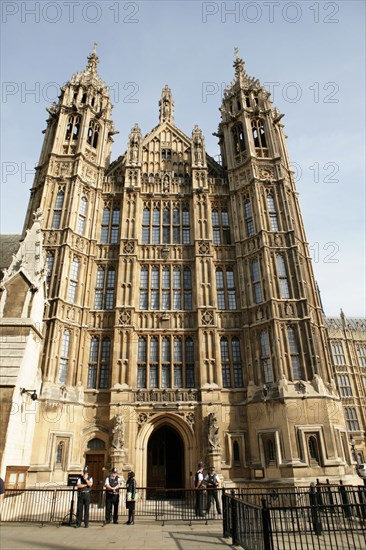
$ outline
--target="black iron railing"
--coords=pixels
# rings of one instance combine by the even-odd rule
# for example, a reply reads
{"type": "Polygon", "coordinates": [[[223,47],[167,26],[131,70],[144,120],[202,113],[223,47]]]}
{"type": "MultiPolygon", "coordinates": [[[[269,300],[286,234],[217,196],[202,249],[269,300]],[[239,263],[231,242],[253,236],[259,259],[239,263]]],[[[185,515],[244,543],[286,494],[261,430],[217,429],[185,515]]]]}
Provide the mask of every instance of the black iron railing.
{"type": "MultiPolygon", "coordinates": [[[[28,489],[22,490],[8,489],[5,494],[1,516],[1,521],[18,521],[48,523],[52,522],[56,523],[73,525],[76,521],[77,501],[77,491],[65,487],[50,489],[28,489]]],[[[202,490],[202,515],[196,515],[196,498],[197,490],[191,489],[165,489],[148,487],[150,488],[138,488],[139,499],[135,503],[136,516],[151,517],[155,520],[163,523],[167,521],[187,521],[191,524],[195,520],[207,522],[214,519],[221,519],[215,508],[215,501],[211,503],[210,512],[206,514],[207,506],[207,490],[202,490]]],[[[90,500],[89,521],[103,523],[105,519],[105,490],[92,490],[90,500]]],[[[127,519],[126,500],[126,489],[121,489],[120,494],[119,514],[121,522],[127,519]]],[[[219,490],[219,498],[221,503],[221,490],[219,490]]]]}
{"type": "Polygon", "coordinates": [[[289,548],[326,550],[366,550],[366,487],[345,486],[341,483],[338,485],[322,484],[312,485],[308,488],[275,488],[268,491],[261,489],[237,490],[223,494],[224,526],[224,536],[231,536],[234,544],[239,545],[248,550],[284,550],[289,548]]]}

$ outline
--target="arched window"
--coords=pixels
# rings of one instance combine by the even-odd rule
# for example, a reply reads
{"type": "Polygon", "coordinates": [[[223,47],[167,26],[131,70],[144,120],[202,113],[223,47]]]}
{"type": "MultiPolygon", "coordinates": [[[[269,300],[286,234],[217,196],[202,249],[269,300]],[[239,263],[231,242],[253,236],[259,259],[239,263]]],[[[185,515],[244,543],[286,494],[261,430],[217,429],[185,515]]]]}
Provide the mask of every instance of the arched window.
{"type": "MultiPolygon", "coordinates": [[[[254,145],[257,150],[262,150],[267,148],[266,138],[265,133],[263,120],[259,119],[257,119],[252,121],[252,131],[253,135],[254,145]]],[[[257,151],[257,155],[259,153],[259,156],[265,156],[267,155],[260,154],[260,151],[257,151]]]]}
{"type": "Polygon", "coordinates": [[[287,331],[287,335],[290,354],[291,367],[293,380],[301,380],[302,376],[302,371],[300,363],[300,359],[298,343],[296,334],[294,328],[288,327],[287,331]]]}
{"type": "Polygon", "coordinates": [[[87,143],[91,146],[96,149],[98,144],[99,134],[100,130],[100,126],[94,119],[90,121],[87,138],[87,143]]]}
{"type": "Polygon", "coordinates": [[[80,130],[81,117],[79,115],[73,116],[75,115],[71,115],[68,120],[68,122],[66,130],[65,140],[69,141],[71,138],[74,142],[78,139],[80,130]]]}
{"type": "Polygon", "coordinates": [[[267,331],[262,331],[260,334],[260,358],[262,369],[263,375],[263,379],[264,383],[269,383],[273,382],[273,374],[271,360],[269,336],[267,331]]]}
{"type": "Polygon", "coordinates": [[[233,128],[232,131],[234,147],[234,154],[236,155],[240,153],[241,152],[245,151],[245,141],[244,136],[243,127],[241,123],[237,123],[233,128]]]}
{"type": "Polygon", "coordinates": [[[70,339],[70,332],[68,329],[64,331],[61,343],[60,356],[59,368],[58,377],[58,383],[65,384],[67,380],[67,376],[69,363],[70,339]]]}
{"type": "Polygon", "coordinates": [[[95,292],[94,305],[94,309],[102,309],[103,307],[103,297],[104,285],[105,271],[103,267],[99,267],[97,271],[96,282],[95,292]]]}
{"type": "Polygon", "coordinates": [[[93,438],[93,439],[89,441],[87,445],[87,449],[91,451],[104,450],[105,448],[105,442],[98,438],[93,438]]]}
{"type": "Polygon", "coordinates": [[[263,295],[261,277],[260,265],[259,260],[256,258],[251,261],[252,286],[253,284],[253,298],[255,303],[258,304],[263,302],[263,295]]]}
{"type": "Polygon", "coordinates": [[[70,273],[70,277],[68,291],[68,301],[72,303],[74,303],[76,298],[76,294],[79,274],[79,270],[80,262],[79,258],[74,258],[72,262],[70,273]]]}
{"type": "Polygon", "coordinates": [[[56,451],[56,465],[60,466],[61,464],[62,466],[64,455],[64,443],[65,442],[61,441],[57,444],[56,451]]]}
{"type": "Polygon", "coordinates": [[[231,343],[227,337],[222,337],[220,340],[221,362],[223,388],[238,387],[243,387],[243,380],[240,347],[240,340],[236,337],[231,338],[231,343]]]}
{"type": "Polygon", "coordinates": [[[278,277],[279,278],[280,294],[281,298],[285,299],[290,298],[290,293],[289,288],[286,268],[285,261],[282,255],[277,255],[276,257],[278,277]]]}
{"type": "Polygon", "coordinates": [[[100,345],[99,337],[92,337],[89,352],[88,374],[87,387],[90,388],[97,388],[97,379],[98,381],[98,386],[101,390],[109,387],[110,357],[111,342],[109,338],[103,338],[101,346],[100,345]]]}
{"type": "Polygon", "coordinates": [[[279,229],[278,225],[278,221],[276,209],[273,196],[271,194],[267,196],[267,205],[269,218],[270,226],[270,230],[273,231],[278,231],[279,229]]]}
{"type": "Polygon", "coordinates": [[[234,440],[233,443],[233,459],[234,465],[239,465],[240,463],[240,449],[239,444],[237,440],[234,440]]]}
{"type": "Polygon", "coordinates": [[[57,229],[60,227],[61,215],[63,206],[64,198],[64,191],[60,190],[59,190],[57,194],[54,207],[52,220],[51,225],[52,229],[57,229]]]}
{"type": "Polygon", "coordinates": [[[193,388],[195,384],[194,377],[194,354],[193,339],[190,337],[185,338],[180,336],[173,337],[169,336],[159,337],[155,336],[146,338],[139,338],[138,342],[137,357],[137,387],[142,388],[193,388]]]}
{"type": "Polygon", "coordinates": [[[77,228],[77,233],[81,235],[84,235],[85,225],[87,206],[87,200],[85,196],[84,195],[81,199],[80,203],[77,228]]]}
{"type": "Polygon", "coordinates": [[[147,310],[148,308],[148,271],[147,267],[143,267],[141,268],[140,277],[140,309],[143,310],[147,310]]]}
{"type": "Polygon", "coordinates": [[[272,438],[266,438],[264,442],[265,457],[266,461],[266,465],[268,466],[272,464],[276,461],[276,457],[275,446],[274,442],[272,438]]]}
{"type": "Polygon", "coordinates": [[[316,463],[320,466],[320,455],[319,450],[318,439],[316,435],[308,435],[307,440],[308,449],[309,457],[310,462],[316,463]]]}
{"type": "Polygon", "coordinates": [[[51,282],[53,269],[54,261],[54,253],[52,252],[48,252],[46,258],[46,267],[48,271],[47,272],[46,282],[48,290],[49,290],[51,282]]]}
{"type": "Polygon", "coordinates": [[[255,230],[254,221],[251,202],[248,198],[244,202],[244,216],[246,229],[247,237],[251,237],[255,234],[255,230]]]}

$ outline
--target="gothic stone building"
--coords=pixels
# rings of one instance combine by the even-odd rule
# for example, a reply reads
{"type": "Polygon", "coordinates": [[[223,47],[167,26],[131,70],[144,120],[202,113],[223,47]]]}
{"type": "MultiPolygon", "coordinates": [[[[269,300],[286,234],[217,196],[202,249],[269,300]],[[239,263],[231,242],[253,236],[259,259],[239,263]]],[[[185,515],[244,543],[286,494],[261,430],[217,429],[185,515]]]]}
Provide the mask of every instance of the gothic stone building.
{"type": "Polygon", "coordinates": [[[234,82],[225,90],[218,132],[222,161],[220,165],[206,153],[204,137],[197,125],[189,137],[174,125],[174,102],[168,86],[161,92],[159,124],[144,137],[136,123],[129,136],[127,151],[111,163],[110,155],[114,132],[108,88],[98,76],[96,51],[89,55],[86,70],[73,76],[61,90],[59,101],[50,107],[43,145],[26,216],[22,245],[1,282],[2,339],[1,376],[5,429],[1,438],[2,470],[10,484],[27,481],[28,486],[52,482],[65,483],[68,474],[87,464],[99,484],[112,464],[124,474],[133,467],[140,486],[192,487],[192,475],[199,460],[216,467],[228,485],[247,483],[307,483],[315,478],[352,481],[354,469],[342,407],[332,373],[324,324],[279,111],[272,106],[268,92],[244,71],[244,62],[236,56],[234,82]]]}

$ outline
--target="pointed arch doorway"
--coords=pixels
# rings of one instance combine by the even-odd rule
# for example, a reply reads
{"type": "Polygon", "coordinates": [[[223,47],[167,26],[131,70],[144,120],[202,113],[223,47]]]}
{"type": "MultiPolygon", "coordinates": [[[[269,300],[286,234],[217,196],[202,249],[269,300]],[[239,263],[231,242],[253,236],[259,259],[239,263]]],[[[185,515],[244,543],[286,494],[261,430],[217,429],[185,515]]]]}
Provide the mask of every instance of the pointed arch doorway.
{"type": "MultiPolygon", "coordinates": [[[[184,487],[184,448],[182,439],[176,430],[168,425],[163,425],[155,430],[149,438],[147,454],[147,487],[171,489],[184,487]]],[[[153,498],[155,491],[148,491],[149,498],[153,498]]]]}

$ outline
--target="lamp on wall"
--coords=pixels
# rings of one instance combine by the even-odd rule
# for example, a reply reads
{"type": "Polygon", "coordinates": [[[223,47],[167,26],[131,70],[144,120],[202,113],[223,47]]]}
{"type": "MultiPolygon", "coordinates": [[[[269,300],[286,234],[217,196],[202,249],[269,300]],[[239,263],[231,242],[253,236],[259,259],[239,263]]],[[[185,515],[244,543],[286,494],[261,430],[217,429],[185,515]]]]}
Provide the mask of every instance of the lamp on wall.
{"type": "Polygon", "coordinates": [[[21,391],[21,395],[24,395],[22,394],[27,393],[33,401],[36,401],[38,398],[35,388],[34,390],[28,390],[24,388],[22,388],[21,391]]]}

